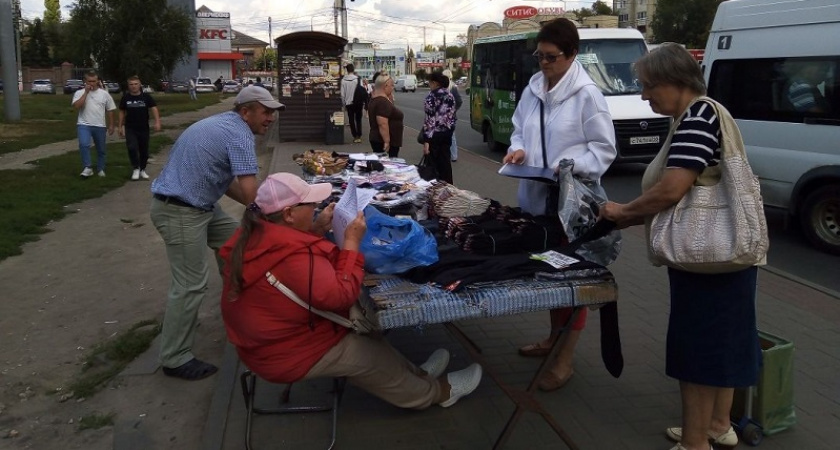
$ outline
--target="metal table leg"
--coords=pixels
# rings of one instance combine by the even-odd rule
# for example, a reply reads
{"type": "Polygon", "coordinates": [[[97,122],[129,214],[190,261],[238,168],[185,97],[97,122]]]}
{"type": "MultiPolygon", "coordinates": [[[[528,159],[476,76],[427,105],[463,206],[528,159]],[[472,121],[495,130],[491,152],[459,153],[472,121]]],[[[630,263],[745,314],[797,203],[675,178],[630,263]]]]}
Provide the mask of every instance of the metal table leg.
{"type": "Polygon", "coordinates": [[[550,363],[554,360],[567,336],[566,332],[579,315],[582,307],[575,307],[569,319],[560,332],[553,340],[549,353],[544,359],[525,391],[508,385],[490,368],[479,347],[455,324],[450,322],[443,324],[469,353],[472,359],[482,365],[485,374],[489,375],[493,380],[516,405],[515,409],[495,443],[492,449],[499,449],[503,447],[523,413],[527,411],[538,413],[563,441],[569,449],[575,450],[579,448],[565,431],[533,395],[543,374],[548,370],[550,363]]]}

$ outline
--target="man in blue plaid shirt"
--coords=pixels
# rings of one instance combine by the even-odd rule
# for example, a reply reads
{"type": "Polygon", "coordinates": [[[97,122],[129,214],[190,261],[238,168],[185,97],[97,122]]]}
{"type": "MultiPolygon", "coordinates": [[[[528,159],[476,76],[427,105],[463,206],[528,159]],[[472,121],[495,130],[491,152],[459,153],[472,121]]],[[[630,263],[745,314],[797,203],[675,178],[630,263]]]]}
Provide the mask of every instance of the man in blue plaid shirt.
{"type": "Polygon", "coordinates": [[[152,185],[151,219],[164,241],[171,270],[171,282],[162,330],[160,358],[164,374],[189,380],[202,379],[216,372],[216,366],[199,360],[192,353],[198,310],[205,296],[210,272],[207,254],[207,246],[217,251],[235,231],[239,223],[220,209],[218,202],[224,194],[246,206],[256,198],[258,166],[255,149],[255,135],[264,135],[274,120],[275,111],[284,108],[266,89],[252,86],[243,89],[236,97],[234,109],[204,119],[188,127],[177,140],[171,149],[168,162],[152,185]]]}

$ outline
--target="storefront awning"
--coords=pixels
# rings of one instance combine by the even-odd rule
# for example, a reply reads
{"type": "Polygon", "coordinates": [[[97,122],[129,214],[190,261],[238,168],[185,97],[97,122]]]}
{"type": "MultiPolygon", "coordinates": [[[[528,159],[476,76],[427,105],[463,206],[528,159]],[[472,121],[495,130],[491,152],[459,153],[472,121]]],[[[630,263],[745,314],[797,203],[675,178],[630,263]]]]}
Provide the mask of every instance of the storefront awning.
{"type": "Polygon", "coordinates": [[[241,53],[236,53],[198,52],[198,60],[232,60],[236,61],[244,59],[244,55],[241,53]]]}

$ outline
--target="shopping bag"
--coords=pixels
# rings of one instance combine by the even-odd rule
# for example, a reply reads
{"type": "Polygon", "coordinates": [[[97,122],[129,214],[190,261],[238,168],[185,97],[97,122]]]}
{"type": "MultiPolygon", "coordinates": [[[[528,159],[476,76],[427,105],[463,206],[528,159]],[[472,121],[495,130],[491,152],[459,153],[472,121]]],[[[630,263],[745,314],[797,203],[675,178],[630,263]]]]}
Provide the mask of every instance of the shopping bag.
{"type": "MultiPolygon", "coordinates": [[[[572,175],[574,161],[565,159],[559,162],[558,171],[558,178],[557,213],[567,237],[570,242],[584,235],[596,225],[600,205],[606,204],[607,199],[605,191],[598,183],[572,175]]],[[[621,243],[621,236],[619,230],[613,230],[600,238],[582,243],[576,253],[588,261],[605,266],[615,261],[620,251],[621,243]]]]}
{"type": "Polygon", "coordinates": [[[364,211],[367,224],[367,230],[358,250],[364,255],[366,271],[378,274],[395,274],[405,272],[415,267],[431,265],[438,261],[437,243],[435,237],[426,229],[412,219],[390,217],[371,206],[367,206],[364,211]]]}

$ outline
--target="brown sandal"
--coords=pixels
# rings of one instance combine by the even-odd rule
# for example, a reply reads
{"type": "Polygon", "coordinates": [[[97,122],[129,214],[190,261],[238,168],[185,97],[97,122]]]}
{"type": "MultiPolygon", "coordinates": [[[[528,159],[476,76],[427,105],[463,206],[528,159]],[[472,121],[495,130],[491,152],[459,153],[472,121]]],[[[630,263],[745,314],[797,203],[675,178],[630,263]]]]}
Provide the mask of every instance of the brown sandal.
{"type": "Polygon", "coordinates": [[[567,377],[561,378],[551,372],[545,373],[538,383],[538,386],[540,390],[548,392],[557,390],[563,387],[567,384],[574,374],[573,370],[567,377]]]}
{"type": "Polygon", "coordinates": [[[527,357],[546,357],[551,349],[547,347],[543,347],[541,342],[537,342],[539,343],[531,344],[521,347],[518,351],[519,355],[527,357]]]}

